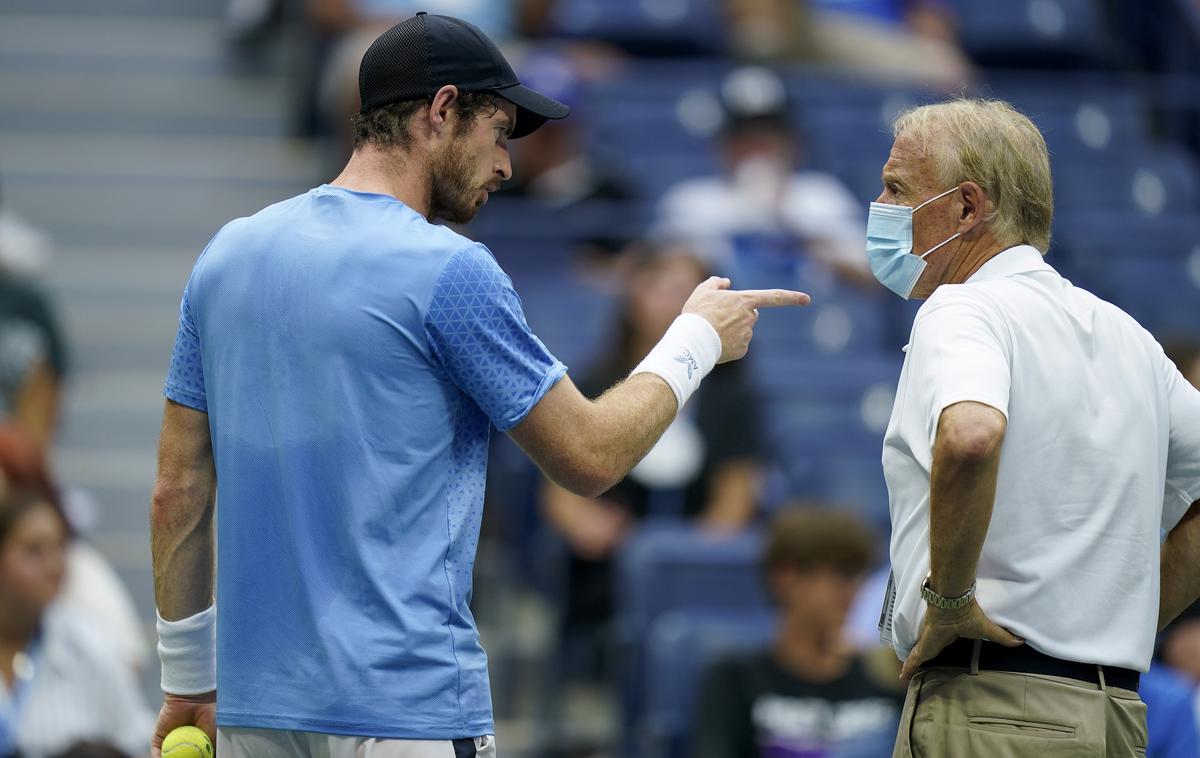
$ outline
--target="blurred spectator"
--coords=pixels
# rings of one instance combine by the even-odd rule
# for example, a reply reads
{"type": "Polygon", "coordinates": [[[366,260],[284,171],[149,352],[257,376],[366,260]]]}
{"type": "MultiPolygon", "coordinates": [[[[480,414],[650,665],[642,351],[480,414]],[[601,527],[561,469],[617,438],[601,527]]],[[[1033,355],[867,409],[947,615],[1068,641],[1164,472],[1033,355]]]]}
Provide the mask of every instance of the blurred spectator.
{"type": "MultiPolygon", "coordinates": [[[[624,480],[597,499],[582,498],[548,481],[543,486],[541,508],[551,527],[564,539],[570,552],[564,631],[568,644],[583,644],[585,653],[611,615],[613,583],[611,558],[640,519],[657,517],[693,519],[713,528],[736,529],[751,520],[755,510],[761,466],[757,400],[741,373],[741,362],[719,365],[644,460],[624,480]]],[[[609,359],[580,382],[581,392],[594,398],[629,374],[640,358],[660,339],[694,288],[708,275],[702,264],[684,250],[672,249],[648,258],[637,266],[630,279],[624,308],[616,326],[616,342],[609,359]]]]}
{"type": "MultiPolygon", "coordinates": [[[[580,207],[592,202],[630,203],[637,195],[625,178],[604,163],[594,161],[585,150],[585,132],[588,115],[580,94],[583,84],[578,65],[567,55],[536,53],[525,58],[520,67],[521,82],[570,106],[573,111],[567,119],[548,122],[532,134],[509,145],[514,154],[512,179],[504,184],[499,197],[524,199],[548,214],[580,207]]],[[[570,231],[577,240],[573,254],[583,266],[583,273],[606,292],[619,289],[630,254],[632,238],[641,231],[629,224],[615,226],[593,224],[585,228],[571,227],[570,231]]],[[[546,223],[566,226],[567,222],[547,215],[546,223]]]]}
{"type": "Polygon", "coordinates": [[[1200,754],[1200,736],[1197,731],[1197,720],[1194,708],[1195,684],[1166,667],[1153,662],[1150,670],[1140,678],[1139,693],[1147,707],[1147,726],[1149,739],[1146,754],[1147,758],[1194,758],[1200,754]]]}
{"type": "Polygon", "coordinates": [[[84,740],[111,743],[130,753],[144,754],[154,723],[132,674],[88,625],[88,620],[53,602],[62,586],[66,568],[66,550],[70,529],[52,491],[44,488],[15,489],[7,481],[0,496],[0,674],[3,678],[5,707],[0,718],[0,755],[19,753],[26,758],[45,758],[84,740]]]}
{"type": "Polygon", "coordinates": [[[720,152],[727,172],[723,175],[685,180],[668,191],[661,202],[654,234],[659,238],[688,240],[700,250],[713,269],[738,275],[736,286],[788,286],[773,272],[794,270],[797,260],[808,259],[831,269],[843,279],[876,289],[865,255],[865,228],[861,204],[835,176],[812,170],[797,170],[793,167],[804,162],[804,144],[791,117],[784,83],[774,72],[760,67],[743,67],[728,75],[719,90],[726,117],[720,140],[720,152]],[[747,283],[745,272],[772,272],[765,283],[760,275],[747,283]]]}
{"type": "MultiPolygon", "coordinates": [[[[44,266],[50,254],[50,241],[48,235],[42,230],[25,221],[5,204],[1,186],[0,188],[0,269],[25,274],[36,272],[44,266]]],[[[0,303],[4,303],[4,298],[0,296],[0,303]]]]}
{"type": "Polygon", "coordinates": [[[971,64],[959,46],[952,7],[943,0],[755,0],[726,0],[732,28],[731,44],[735,54],[754,60],[787,58],[828,65],[855,76],[893,85],[923,86],[948,91],[964,88],[973,78],[971,64]]]}
{"type": "Polygon", "coordinates": [[[762,563],[768,590],[780,613],[779,633],[771,649],[729,658],[712,666],[701,693],[692,742],[696,758],[767,758],[773,756],[890,756],[896,733],[902,697],[894,667],[885,675],[878,664],[857,653],[844,633],[847,615],[860,585],[872,565],[876,541],[864,525],[848,514],[807,508],[783,510],[770,527],[762,563]]]}
{"type": "MultiPolygon", "coordinates": [[[[64,340],[53,307],[43,291],[31,281],[0,271],[0,424],[8,424],[20,431],[3,434],[0,443],[9,446],[31,444],[37,459],[49,462],[54,442],[67,363],[64,340]]],[[[89,618],[106,639],[111,639],[120,649],[122,658],[137,670],[144,665],[149,650],[132,600],[109,561],[85,539],[74,539],[68,549],[68,573],[61,601],[89,618]]],[[[63,492],[62,504],[75,533],[85,534],[96,522],[96,505],[88,494],[74,489],[63,492]]]]}
{"type": "Polygon", "coordinates": [[[66,369],[66,352],[63,337],[53,308],[48,298],[33,281],[0,269],[0,420],[7,419],[21,427],[44,448],[48,447],[54,435],[59,411],[59,392],[66,369]]]}
{"type": "Polygon", "coordinates": [[[570,106],[572,110],[571,116],[563,120],[549,121],[532,134],[512,144],[511,148],[515,154],[512,179],[504,185],[502,194],[530,198],[552,209],[560,209],[590,200],[631,200],[635,195],[624,179],[607,168],[592,161],[584,149],[583,125],[587,115],[581,108],[580,90],[583,84],[574,63],[565,56],[542,53],[529,56],[521,64],[520,80],[530,87],[570,106]]]}

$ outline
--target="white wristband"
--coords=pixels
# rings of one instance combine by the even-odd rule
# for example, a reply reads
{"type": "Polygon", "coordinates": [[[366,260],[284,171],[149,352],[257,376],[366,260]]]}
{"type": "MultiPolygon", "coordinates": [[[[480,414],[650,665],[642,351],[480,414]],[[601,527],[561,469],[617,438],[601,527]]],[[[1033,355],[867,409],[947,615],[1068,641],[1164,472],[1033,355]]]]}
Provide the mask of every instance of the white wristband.
{"type": "Polygon", "coordinates": [[[167,621],[159,614],[157,618],[158,650],[162,666],[161,686],[164,693],[175,695],[199,695],[216,690],[216,612],[215,604],[200,613],[178,621],[167,621]]]}
{"type": "Polygon", "coordinates": [[[680,409],[699,386],[702,380],[712,369],[720,358],[722,348],[720,336],[708,320],[696,314],[686,313],[677,317],[660,341],[630,374],[652,373],[661,377],[674,392],[680,409]]]}

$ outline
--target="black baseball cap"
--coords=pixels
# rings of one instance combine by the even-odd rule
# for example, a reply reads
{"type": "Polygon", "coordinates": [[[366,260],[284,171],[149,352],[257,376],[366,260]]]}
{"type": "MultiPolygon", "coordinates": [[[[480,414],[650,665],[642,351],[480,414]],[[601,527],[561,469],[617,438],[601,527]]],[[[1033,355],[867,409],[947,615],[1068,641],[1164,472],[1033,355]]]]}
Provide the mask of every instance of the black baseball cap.
{"type": "Polygon", "coordinates": [[[452,17],[420,12],[385,32],[368,48],[361,62],[359,76],[361,113],[402,100],[430,98],[444,85],[455,85],[463,92],[492,92],[517,106],[517,118],[510,138],[520,138],[534,131],[549,119],[561,119],[569,114],[569,106],[522,85],[498,48],[483,32],[469,22],[452,17]]]}

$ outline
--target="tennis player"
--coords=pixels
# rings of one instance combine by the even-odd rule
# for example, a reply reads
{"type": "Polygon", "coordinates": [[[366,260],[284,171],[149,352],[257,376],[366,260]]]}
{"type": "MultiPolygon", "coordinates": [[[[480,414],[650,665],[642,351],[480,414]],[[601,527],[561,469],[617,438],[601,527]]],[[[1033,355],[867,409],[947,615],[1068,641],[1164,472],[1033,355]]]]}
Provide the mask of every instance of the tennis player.
{"type": "Polygon", "coordinates": [[[469,221],[511,171],[506,143],[568,113],[566,107],[521,85],[496,46],[471,24],[449,17],[420,14],[382,34],[362,59],[355,152],[337,180],[224,226],[199,257],[184,293],[178,335],[165,388],[167,398],[152,507],[152,542],[165,699],[152,749],[156,758],[164,735],[178,725],[196,724],[215,736],[220,758],[296,756],[444,758],[496,755],[487,663],[469,607],[491,425],[510,434],[551,478],[574,492],[594,497],[617,481],[649,450],[713,366],[746,353],[759,307],[808,304],[807,295],[784,290],[734,292],[715,277],[699,286],[661,341],[627,379],[593,402],[580,395],[561,364],[529,329],[511,282],[487,249],[430,220],[469,221]]]}

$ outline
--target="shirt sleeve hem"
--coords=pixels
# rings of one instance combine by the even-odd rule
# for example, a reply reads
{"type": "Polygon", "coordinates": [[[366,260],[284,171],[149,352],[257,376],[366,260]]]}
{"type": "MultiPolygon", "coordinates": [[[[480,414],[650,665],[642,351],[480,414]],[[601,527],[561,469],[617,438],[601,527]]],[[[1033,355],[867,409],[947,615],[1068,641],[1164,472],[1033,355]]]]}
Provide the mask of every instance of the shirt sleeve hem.
{"type": "Polygon", "coordinates": [[[506,417],[496,424],[497,428],[502,432],[506,432],[524,420],[534,407],[539,403],[546,393],[566,375],[567,367],[561,361],[557,361],[546,372],[530,400],[524,407],[517,412],[506,417]]]}
{"type": "Polygon", "coordinates": [[[207,403],[204,397],[169,382],[165,384],[163,394],[169,399],[177,403],[201,412],[207,413],[207,403]]]}
{"type": "Polygon", "coordinates": [[[942,414],[949,406],[964,402],[973,402],[989,406],[1004,415],[1007,424],[1009,417],[1006,402],[997,397],[990,397],[985,393],[973,392],[971,393],[962,393],[950,394],[938,398],[933,406],[934,410],[933,418],[935,430],[942,414]]]}

